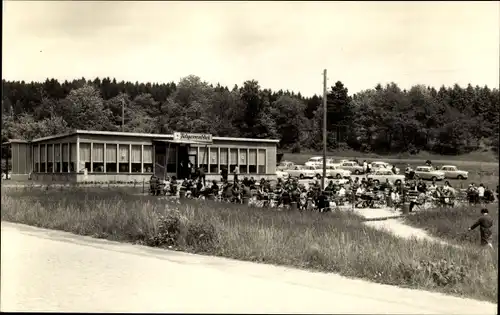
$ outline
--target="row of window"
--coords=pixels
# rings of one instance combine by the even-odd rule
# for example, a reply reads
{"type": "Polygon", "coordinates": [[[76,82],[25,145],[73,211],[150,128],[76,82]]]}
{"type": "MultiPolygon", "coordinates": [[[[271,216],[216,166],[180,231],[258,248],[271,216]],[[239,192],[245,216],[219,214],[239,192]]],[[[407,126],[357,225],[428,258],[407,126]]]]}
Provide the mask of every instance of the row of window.
{"type": "MultiPolygon", "coordinates": [[[[174,173],[178,172],[177,148],[167,149],[157,146],[155,151],[155,165],[153,165],[153,145],[142,145],[90,143],[80,143],[78,171],[82,172],[85,168],[88,172],[99,173],[152,173],[155,166],[164,169],[167,164],[167,173],[174,173]]],[[[203,168],[209,174],[218,174],[223,166],[227,166],[229,172],[233,172],[235,168],[239,167],[239,174],[247,174],[266,173],[266,149],[256,149],[205,147],[191,147],[188,152],[191,163],[203,168]]],[[[75,172],[77,153],[75,143],[64,143],[62,144],[44,144],[33,147],[34,172],[75,172]]]]}
{"type": "Polygon", "coordinates": [[[220,148],[210,148],[200,147],[198,148],[192,148],[190,154],[196,152],[198,165],[206,170],[210,174],[216,174],[220,172],[219,165],[228,167],[228,170],[231,174],[238,166],[240,174],[262,174],[266,173],[266,152],[264,149],[220,148]]]}
{"type": "MultiPolygon", "coordinates": [[[[90,172],[99,173],[107,172],[112,173],[120,172],[125,173],[153,173],[152,152],[153,145],[124,145],[96,143],[80,143],[80,147],[79,166],[78,171],[82,171],[85,169],[90,172]]],[[[42,144],[33,148],[34,164],[34,171],[51,173],[54,172],[74,172],[77,158],[76,143],[64,144],[42,144]]]]}

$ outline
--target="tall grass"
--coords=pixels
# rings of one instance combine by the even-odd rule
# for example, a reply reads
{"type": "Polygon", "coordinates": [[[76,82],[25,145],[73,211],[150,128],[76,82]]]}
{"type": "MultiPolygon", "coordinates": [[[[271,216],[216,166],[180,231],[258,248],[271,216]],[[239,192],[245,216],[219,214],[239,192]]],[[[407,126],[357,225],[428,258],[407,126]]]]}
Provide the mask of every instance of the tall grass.
{"type": "Polygon", "coordinates": [[[68,190],[64,194],[54,191],[28,190],[10,190],[3,188],[1,200],[3,220],[115,240],[140,243],[158,246],[171,246],[179,250],[198,252],[238,259],[286,265],[338,273],[347,276],[365,278],[376,282],[439,291],[491,301],[497,300],[497,257],[491,253],[473,247],[461,249],[434,243],[414,240],[405,240],[365,226],[357,216],[347,212],[338,212],[327,214],[291,212],[281,212],[203,201],[193,201],[180,204],[174,201],[107,191],[86,191],[68,190]]]}
{"type": "Polygon", "coordinates": [[[433,235],[451,242],[461,245],[476,245],[480,244],[480,240],[479,227],[473,231],[469,232],[467,230],[480,216],[480,210],[484,207],[489,210],[489,214],[494,222],[492,240],[495,249],[498,250],[498,203],[485,206],[469,206],[469,205],[453,208],[437,208],[419,212],[405,218],[405,221],[410,225],[424,229],[433,235]]]}

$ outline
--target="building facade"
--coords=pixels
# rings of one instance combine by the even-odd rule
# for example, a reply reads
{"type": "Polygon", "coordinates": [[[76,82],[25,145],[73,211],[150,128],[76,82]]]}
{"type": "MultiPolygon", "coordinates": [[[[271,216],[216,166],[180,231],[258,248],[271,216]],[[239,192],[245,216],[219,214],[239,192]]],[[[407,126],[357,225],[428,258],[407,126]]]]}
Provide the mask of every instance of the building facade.
{"type": "Polygon", "coordinates": [[[242,138],[214,137],[208,134],[175,133],[171,134],[155,134],[77,130],[70,133],[37,139],[30,141],[14,140],[8,141],[12,151],[12,179],[31,179],[44,182],[98,182],[102,183],[123,182],[141,182],[149,179],[154,174],[161,178],[174,175],[178,178],[184,178],[188,175],[186,165],[190,162],[195,166],[202,167],[205,171],[207,180],[219,180],[221,168],[227,168],[230,174],[237,167],[241,177],[276,179],[276,161],[278,140],[242,138]]]}

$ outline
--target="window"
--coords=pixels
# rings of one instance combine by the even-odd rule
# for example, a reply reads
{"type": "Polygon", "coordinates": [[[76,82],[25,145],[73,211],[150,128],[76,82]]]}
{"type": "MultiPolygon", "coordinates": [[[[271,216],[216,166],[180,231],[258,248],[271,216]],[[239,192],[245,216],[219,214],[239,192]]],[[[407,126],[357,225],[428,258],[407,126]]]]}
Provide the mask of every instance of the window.
{"type": "Polygon", "coordinates": [[[61,144],[54,144],[54,172],[58,172],[57,173],[61,172],[61,144]]]}
{"type": "Polygon", "coordinates": [[[259,149],[258,152],[258,173],[261,174],[265,174],[266,172],[266,152],[265,150],[259,149]]]}
{"type": "Polygon", "coordinates": [[[53,144],[47,144],[47,162],[46,160],[47,166],[47,173],[52,173],[53,171],[53,163],[54,159],[53,154],[53,144]]]}
{"type": "Polygon", "coordinates": [[[191,162],[193,166],[197,166],[198,160],[197,162],[198,158],[197,151],[198,153],[197,147],[189,147],[188,152],[189,157],[189,161],[191,162]]]}
{"type": "Polygon", "coordinates": [[[100,143],[94,143],[92,147],[92,172],[94,172],[99,173],[104,172],[104,144],[100,143]]]}
{"type": "Polygon", "coordinates": [[[246,174],[248,173],[247,156],[247,149],[239,149],[239,155],[240,173],[242,174],[246,174]]]}
{"type": "Polygon", "coordinates": [[[70,172],[74,172],[78,171],[76,169],[77,165],[76,164],[77,152],[77,148],[76,143],[71,143],[70,146],[70,155],[69,170],[70,172]]]}
{"type": "Polygon", "coordinates": [[[221,170],[224,168],[228,168],[228,149],[226,148],[220,148],[220,166],[221,170]]]}
{"type": "Polygon", "coordinates": [[[130,172],[129,165],[129,145],[127,144],[122,144],[124,145],[119,145],[119,172],[122,173],[128,173],[130,172]]]}
{"type": "MultiPolygon", "coordinates": [[[[150,173],[154,172],[153,171],[153,162],[152,164],[153,158],[153,147],[150,145],[144,145],[143,148],[143,168],[144,168],[143,172],[150,173]]],[[[174,167],[175,169],[175,164],[174,167]]]]}
{"type": "Polygon", "coordinates": [[[107,144],[106,147],[106,153],[105,151],[106,157],[106,172],[112,173],[116,173],[117,171],[117,162],[116,164],[117,158],[117,145],[115,144],[107,144]]]}
{"type": "MultiPolygon", "coordinates": [[[[257,150],[255,149],[249,149],[248,163],[249,165],[249,173],[252,174],[256,174],[257,172],[257,150]]],[[[295,169],[299,169],[297,165],[295,168],[295,169]]]]}
{"type": "Polygon", "coordinates": [[[209,160],[208,153],[208,148],[206,147],[200,147],[199,150],[199,167],[204,169],[205,172],[208,172],[208,158],[209,160]]]}
{"type": "Polygon", "coordinates": [[[34,172],[38,172],[40,171],[39,166],[40,168],[40,153],[39,146],[35,146],[33,147],[34,153],[33,152],[34,160],[34,172]]]}
{"type": "Polygon", "coordinates": [[[131,165],[132,169],[131,172],[134,173],[142,173],[141,164],[141,145],[132,145],[131,158],[131,165]]]}
{"type": "Polygon", "coordinates": [[[218,174],[219,172],[218,162],[219,160],[218,153],[218,149],[216,148],[210,148],[210,168],[209,173],[214,174],[218,174]]]}
{"type": "Polygon", "coordinates": [[[230,173],[232,173],[238,165],[238,149],[230,149],[230,154],[229,159],[230,157],[229,164],[230,162],[230,167],[229,169],[230,173]]]}
{"type": "Polygon", "coordinates": [[[91,170],[91,144],[89,143],[80,143],[80,150],[79,163],[80,165],[78,169],[79,172],[84,170],[85,168],[89,173],[91,170]]]}
{"type": "Polygon", "coordinates": [[[40,155],[40,172],[44,173],[45,171],[46,173],[46,145],[40,145],[41,154],[40,155]]]}
{"type": "Polygon", "coordinates": [[[62,167],[62,171],[64,172],[68,172],[69,162],[69,145],[67,144],[62,144],[62,162],[63,160],[62,167]]]}

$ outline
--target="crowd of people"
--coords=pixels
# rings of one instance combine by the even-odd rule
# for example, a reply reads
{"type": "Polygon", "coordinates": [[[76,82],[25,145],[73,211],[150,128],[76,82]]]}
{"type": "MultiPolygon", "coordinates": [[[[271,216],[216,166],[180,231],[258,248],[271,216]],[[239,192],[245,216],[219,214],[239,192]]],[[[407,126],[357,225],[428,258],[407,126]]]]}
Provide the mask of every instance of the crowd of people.
{"type": "Polygon", "coordinates": [[[404,201],[408,203],[410,212],[417,206],[427,204],[438,206],[454,206],[456,202],[483,203],[493,202],[495,198],[492,190],[482,184],[478,186],[471,182],[465,196],[446,181],[441,186],[434,182],[428,184],[421,180],[407,180],[404,184],[395,185],[388,180],[381,183],[362,177],[345,180],[330,180],[324,190],[317,179],[307,184],[301,183],[295,178],[279,179],[274,183],[265,179],[257,181],[252,177],[244,177],[241,181],[235,172],[232,182],[225,173],[220,182],[214,181],[207,183],[204,176],[200,176],[198,172],[194,172],[193,175],[180,181],[175,176],[162,180],[152,175],[150,183],[150,193],[156,195],[164,195],[177,196],[181,198],[199,198],[236,203],[243,203],[261,207],[277,208],[282,207],[290,207],[302,210],[315,210],[326,212],[339,206],[348,204],[360,208],[373,208],[379,206],[387,206],[393,208],[402,207],[404,201]]]}

